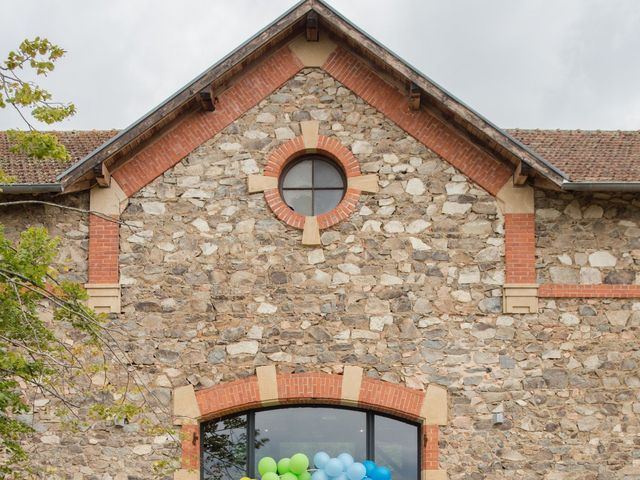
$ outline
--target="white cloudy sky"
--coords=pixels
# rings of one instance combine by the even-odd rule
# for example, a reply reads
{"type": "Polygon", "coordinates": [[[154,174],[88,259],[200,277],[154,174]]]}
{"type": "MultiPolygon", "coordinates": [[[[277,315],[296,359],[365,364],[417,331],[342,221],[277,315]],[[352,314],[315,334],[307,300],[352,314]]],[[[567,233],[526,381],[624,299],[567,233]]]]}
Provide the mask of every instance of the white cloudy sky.
{"type": "MultiPolygon", "coordinates": [[[[499,126],[531,128],[640,129],[640,0],[327,0],[333,7],[396,53],[499,126]]],[[[27,37],[46,36],[69,52],[45,83],[58,100],[73,100],[79,109],[76,117],[57,127],[64,129],[100,129],[125,127],[296,3],[292,0],[66,0],[62,1],[12,0],[0,33],[0,52],[3,56],[27,37]]],[[[20,126],[19,119],[9,110],[0,111],[0,129],[20,126]]]]}

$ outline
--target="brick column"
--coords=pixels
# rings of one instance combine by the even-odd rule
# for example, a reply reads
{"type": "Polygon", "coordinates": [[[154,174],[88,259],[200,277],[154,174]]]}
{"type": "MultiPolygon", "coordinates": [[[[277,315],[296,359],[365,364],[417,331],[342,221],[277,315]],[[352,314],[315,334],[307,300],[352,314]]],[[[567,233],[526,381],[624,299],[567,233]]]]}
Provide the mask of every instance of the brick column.
{"type": "Polygon", "coordinates": [[[535,217],[533,213],[508,213],[504,215],[505,241],[506,284],[532,284],[536,282],[535,259],[535,217]]]}
{"type": "Polygon", "coordinates": [[[94,215],[90,215],[89,224],[89,253],[88,278],[90,284],[117,284],[119,280],[118,264],[119,248],[119,224],[94,215]]]}

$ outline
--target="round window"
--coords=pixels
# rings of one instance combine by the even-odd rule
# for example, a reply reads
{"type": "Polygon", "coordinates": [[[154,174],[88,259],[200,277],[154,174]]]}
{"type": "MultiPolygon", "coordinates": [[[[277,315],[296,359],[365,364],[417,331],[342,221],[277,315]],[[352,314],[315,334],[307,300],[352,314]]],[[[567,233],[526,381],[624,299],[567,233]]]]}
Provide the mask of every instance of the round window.
{"type": "Polygon", "coordinates": [[[303,216],[316,216],[328,212],[338,206],[344,196],[346,188],[346,180],[343,170],[333,161],[326,157],[315,155],[308,155],[297,159],[288,164],[280,177],[279,186],[283,200],[291,209],[303,216]]]}

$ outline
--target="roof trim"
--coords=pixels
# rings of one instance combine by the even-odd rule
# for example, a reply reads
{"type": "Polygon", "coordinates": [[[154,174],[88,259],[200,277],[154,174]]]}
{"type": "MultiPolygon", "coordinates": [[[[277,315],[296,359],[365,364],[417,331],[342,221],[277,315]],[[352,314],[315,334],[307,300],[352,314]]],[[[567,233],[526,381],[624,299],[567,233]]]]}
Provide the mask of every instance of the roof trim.
{"type": "Polygon", "coordinates": [[[241,63],[270,41],[274,41],[286,34],[311,10],[316,11],[320,18],[374,57],[381,58],[381,54],[391,59],[393,63],[384,62],[403,78],[413,82],[443,110],[454,115],[460,121],[470,129],[480,142],[484,139],[498,146],[520,161],[524,162],[553,183],[561,187],[563,183],[568,180],[566,174],[529,148],[471,108],[428,77],[399,57],[356,26],[321,0],[302,0],[267,26],[153,109],[127,127],[114,137],[59,174],[56,178],[63,186],[70,184],[89,172],[93,166],[108,159],[155,126],[170,114],[185,106],[202,90],[206,88],[231,69],[241,63]]]}

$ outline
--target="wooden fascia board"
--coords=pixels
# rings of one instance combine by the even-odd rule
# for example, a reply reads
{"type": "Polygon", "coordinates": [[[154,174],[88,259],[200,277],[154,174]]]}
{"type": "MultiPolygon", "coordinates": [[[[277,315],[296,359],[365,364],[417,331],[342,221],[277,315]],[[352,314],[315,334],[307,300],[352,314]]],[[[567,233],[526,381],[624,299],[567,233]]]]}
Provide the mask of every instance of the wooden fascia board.
{"type": "Polygon", "coordinates": [[[278,41],[280,37],[291,33],[288,29],[304,19],[305,15],[311,10],[313,2],[307,0],[297,5],[199,76],[157,107],[87,156],[69,169],[61,173],[58,178],[63,185],[69,185],[89,171],[96,165],[108,159],[145,132],[157,125],[169,114],[186,105],[203,89],[208,87],[228,71],[240,63],[246,61],[254,54],[262,49],[266,44],[278,41]]]}

